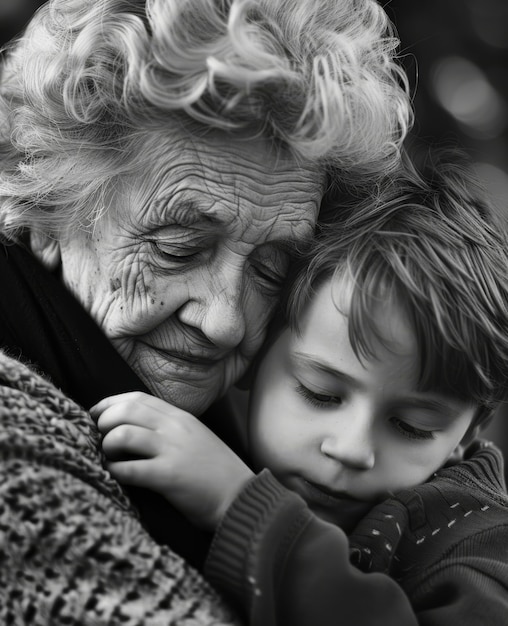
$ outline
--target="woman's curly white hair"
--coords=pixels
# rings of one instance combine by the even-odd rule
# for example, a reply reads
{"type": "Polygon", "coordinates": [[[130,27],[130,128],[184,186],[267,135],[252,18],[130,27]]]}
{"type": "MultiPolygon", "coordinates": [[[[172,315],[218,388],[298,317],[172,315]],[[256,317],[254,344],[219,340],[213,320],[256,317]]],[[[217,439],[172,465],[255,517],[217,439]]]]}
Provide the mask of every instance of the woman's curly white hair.
{"type": "Polygon", "coordinates": [[[196,134],[215,128],[230,133],[262,135],[300,159],[312,159],[353,179],[384,174],[397,164],[401,143],[413,119],[406,77],[396,59],[398,42],[387,16],[375,0],[97,0],[50,0],[33,18],[25,33],[6,50],[0,86],[0,231],[9,238],[29,227],[57,233],[64,227],[90,225],[97,216],[108,189],[136,166],[136,154],[148,129],[168,129],[174,123],[196,134]]]}

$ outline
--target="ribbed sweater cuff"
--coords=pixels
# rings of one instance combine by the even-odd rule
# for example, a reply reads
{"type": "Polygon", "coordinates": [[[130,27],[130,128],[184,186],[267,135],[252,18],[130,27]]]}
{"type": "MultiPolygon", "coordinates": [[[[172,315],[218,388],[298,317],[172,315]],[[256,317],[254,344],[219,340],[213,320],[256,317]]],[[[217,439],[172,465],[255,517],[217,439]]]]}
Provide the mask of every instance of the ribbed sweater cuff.
{"type": "Polygon", "coordinates": [[[300,505],[298,496],[281,485],[266,468],[248,482],[227,511],[216,532],[204,568],[205,576],[220,590],[225,592],[240,606],[246,607],[253,591],[249,573],[251,557],[255,554],[254,547],[258,545],[258,536],[270,525],[273,518],[287,514],[295,509],[295,499],[298,508],[300,505]]]}

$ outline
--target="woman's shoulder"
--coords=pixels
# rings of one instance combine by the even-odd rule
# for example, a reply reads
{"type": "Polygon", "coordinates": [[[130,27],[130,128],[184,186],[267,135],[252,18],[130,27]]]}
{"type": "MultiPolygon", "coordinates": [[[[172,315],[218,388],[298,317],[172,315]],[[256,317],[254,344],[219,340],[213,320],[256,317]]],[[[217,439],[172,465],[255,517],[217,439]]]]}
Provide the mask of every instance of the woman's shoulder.
{"type": "Polygon", "coordinates": [[[51,439],[53,447],[59,441],[72,441],[73,445],[89,443],[93,433],[91,418],[85,410],[68,397],[41,374],[36,371],[35,366],[24,362],[0,350],[0,399],[1,431],[26,438],[38,436],[51,439]]]}
{"type": "Polygon", "coordinates": [[[73,616],[75,624],[174,624],[185,614],[191,623],[236,623],[220,600],[194,570],[167,547],[157,545],[143,528],[134,510],[118,485],[102,467],[96,430],[90,415],[32,368],[0,351],[0,623],[8,623],[3,618],[11,611],[32,624],[65,624],[73,616]]]}
{"type": "Polygon", "coordinates": [[[90,414],[56,387],[32,366],[0,350],[0,472],[8,472],[7,465],[15,462],[57,469],[83,479],[89,484],[97,484],[103,491],[106,485],[111,484],[111,496],[123,500],[123,494],[102,468],[98,433],[90,414]]]}

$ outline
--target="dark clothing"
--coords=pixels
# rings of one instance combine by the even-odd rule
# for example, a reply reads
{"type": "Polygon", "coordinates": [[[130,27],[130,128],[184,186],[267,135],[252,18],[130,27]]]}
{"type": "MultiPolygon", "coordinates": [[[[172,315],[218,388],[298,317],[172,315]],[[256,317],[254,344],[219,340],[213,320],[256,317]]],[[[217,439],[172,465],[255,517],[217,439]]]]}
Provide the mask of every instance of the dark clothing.
{"type": "Polygon", "coordinates": [[[18,245],[8,243],[0,246],[0,288],[3,296],[0,300],[0,347],[9,354],[33,365],[65,393],[87,410],[106,396],[136,390],[150,392],[114,348],[94,321],[54,275],[49,272],[26,250],[18,245]]]}
{"type": "MultiPolygon", "coordinates": [[[[28,251],[17,245],[8,243],[0,246],[0,289],[3,296],[0,300],[0,347],[9,355],[33,366],[74,401],[88,409],[104,397],[130,391],[150,392],[118,353],[95,322],[55,276],[46,270],[28,251]]],[[[126,491],[139,512],[143,525],[158,543],[168,545],[196,567],[202,566],[211,536],[197,529],[160,495],[146,489],[126,487],[126,491]]]]}
{"type": "Polygon", "coordinates": [[[505,626],[508,622],[508,499],[504,482],[501,453],[491,444],[475,442],[466,461],[438,471],[430,481],[413,489],[403,491],[376,506],[360,520],[348,537],[343,530],[316,517],[298,495],[286,489],[266,470],[249,482],[230,508],[217,531],[205,568],[205,575],[246,614],[250,626],[336,626],[343,624],[358,626],[451,626],[505,626]]]}

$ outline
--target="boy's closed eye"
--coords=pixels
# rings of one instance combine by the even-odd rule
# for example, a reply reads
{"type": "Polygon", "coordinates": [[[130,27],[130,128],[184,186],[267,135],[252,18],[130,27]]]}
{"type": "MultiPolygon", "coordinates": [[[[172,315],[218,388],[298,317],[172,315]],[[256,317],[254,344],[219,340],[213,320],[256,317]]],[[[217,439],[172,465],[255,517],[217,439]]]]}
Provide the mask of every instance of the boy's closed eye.
{"type": "Polygon", "coordinates": [[[329,394],[313,390],[307,387],[300,382],[295,387],[295,391],[308,402],[313,406],[327,408],[341,405],[343,401],[343,396],[341,395],[329,394]]]}
{"type": "Polygon", "coordinates": [[[402,436],[412,440],[433,440],[435,437],[435,431],[419,428],[396,416],[389,418],[394,427],[402,436]]]}

